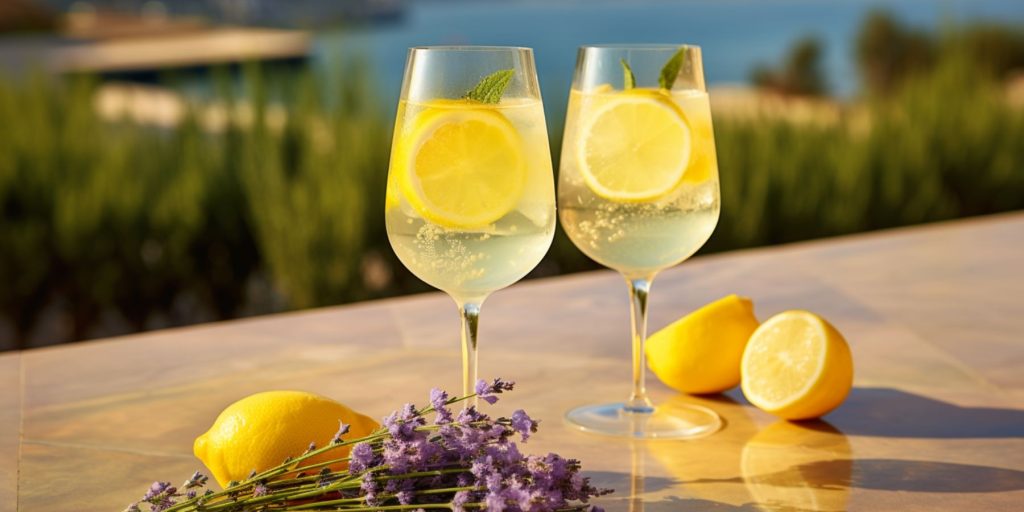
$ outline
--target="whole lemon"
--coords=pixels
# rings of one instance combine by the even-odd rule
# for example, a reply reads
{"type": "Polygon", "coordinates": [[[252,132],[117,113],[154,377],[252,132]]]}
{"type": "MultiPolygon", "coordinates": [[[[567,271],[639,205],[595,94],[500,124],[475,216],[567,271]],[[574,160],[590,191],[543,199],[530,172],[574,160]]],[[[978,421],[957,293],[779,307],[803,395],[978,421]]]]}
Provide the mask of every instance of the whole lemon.
{"type": "Polygon", "coordinates": [[[706,305],[648,337],[645,350],[649,367],[666,385],[681,392],[697,394],[722,392],[740,384],[740,364],[747,341],[760,324],[753,313],[753,306],[750,299],[732,294],[706,305]]]}
{"type": "MultiPolygon", "coordinates": [[[[232,404],[222,411],[208,431],[198,437],[194,443],[193,452],[208,468],[221,486],[225,487],[231,480],[242,481],[253,471],[262,471],[281,464],[286,458],[298,456],[305,452],[312,441],[320,448],[330,442],[339,429],[339,421],[350,425],[350,430],[342,439],[354,439],[366,436],[379,427],[376,421],[326,397],[299,391],[269,391],[251,395],[232,404]]],[[[341,447],[310,459],[303,464],[311,464],[347,456],[349,447],[341,447]]],[[[331,469],[344,469],[346,464],[338,464],[331,469]]]]}

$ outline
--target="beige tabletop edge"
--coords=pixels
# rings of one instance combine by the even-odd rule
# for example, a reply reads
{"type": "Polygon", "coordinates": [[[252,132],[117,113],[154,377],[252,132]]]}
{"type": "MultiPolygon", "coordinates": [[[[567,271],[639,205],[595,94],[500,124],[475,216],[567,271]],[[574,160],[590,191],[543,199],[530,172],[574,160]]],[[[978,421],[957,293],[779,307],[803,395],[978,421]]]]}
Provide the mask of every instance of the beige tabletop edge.
{"type": "MultiPolygon", "coordinates": [[[[657,399],[705,404],[723,416],[727,427],[709,438],[686,442],[626,442],[572,432],[560,419],[563,410],[584,402],[622,398],[628,386],[628,312],[624,281],[607,271],[529,281],[497,293],[484,305],[481,332],[481,373],[513,378],[519,387],[496,411],[524,408],[543,420],[541,432],[524,448],[530,452],[555,451],[579,458],[597,483],[617,489],[601,503],[610,511],[895,510],[1024,510],[1024,246],[1024,213],[1012,213],[694,258],[658,276],[650,296],[652,332],[698,306],[732,292],[751,297],[761,320],[786,309],[810,309],[830,319],[849,339],[856,365],[855,389],[844,405],[817,423],[795,424],[779,421],[747,404],[737,389],[713,398],[677,395],[651,377],[651,391],[657,399]]],[[[456,390],[459,371],[456,313],[449,298],[437,293],[166,330],[0,356],[0,511],[121,510],[157,478],[178,481],[202,466],[191,454],[191,443],[225,405],[249,393],[269,389],[303,389],[331,396],[376,417],[408,401],[422,401],[431,386],[456,390]]]]}

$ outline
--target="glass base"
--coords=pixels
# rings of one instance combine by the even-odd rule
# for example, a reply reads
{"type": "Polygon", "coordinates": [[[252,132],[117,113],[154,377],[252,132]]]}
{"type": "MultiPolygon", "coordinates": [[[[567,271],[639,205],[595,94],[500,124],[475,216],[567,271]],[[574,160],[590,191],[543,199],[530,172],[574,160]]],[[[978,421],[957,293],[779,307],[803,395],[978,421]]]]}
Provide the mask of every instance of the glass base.
{"type": "Polygon", "coordinates": [[[718,414],[706,407],[690,404],[666,403],[649,410],[632,411],[626,408],[622,402],[578,407],[567,412],[565,418],[571,427],[585,432],[617,437],[640,439],[690,439],[702,437],[712,434],[722,428],[722,421],[718,414]]]}

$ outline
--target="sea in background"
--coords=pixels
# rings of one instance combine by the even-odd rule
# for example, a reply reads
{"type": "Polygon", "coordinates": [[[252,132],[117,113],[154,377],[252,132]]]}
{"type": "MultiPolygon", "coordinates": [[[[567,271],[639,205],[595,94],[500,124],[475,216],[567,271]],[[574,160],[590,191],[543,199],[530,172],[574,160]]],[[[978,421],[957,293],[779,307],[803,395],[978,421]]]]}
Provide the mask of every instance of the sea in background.
{"type": "Polygon", "coordinates": [[[854,57],[855,36],[866,14],[876,8],[886,9],[903,22],[927,30],[941,28],[944,24],[983,20],[1020,25],[1024,31],[1024,0],[695,0],[685,1],[651,0],[629,1],[591,0],[419,0],[406,2],[404,16],[393,22],[321,32],[315,38],[314,63],[329,68],[335,60],[355,55],[367,58],[374,68],[376,89],[387,108],[394,109],[399,94],[407,49],[412,46],[473,44],[527,46],[533,48],[549,121],[563,116],[578,46],[589,43],[687,43],[702,46],[708,86],[746,83],[751,69],[758,64],[778,64],[796,38],[812,34],[825,44],[822,66],[832,95],[848,98],[859,90],[854,57]]]}

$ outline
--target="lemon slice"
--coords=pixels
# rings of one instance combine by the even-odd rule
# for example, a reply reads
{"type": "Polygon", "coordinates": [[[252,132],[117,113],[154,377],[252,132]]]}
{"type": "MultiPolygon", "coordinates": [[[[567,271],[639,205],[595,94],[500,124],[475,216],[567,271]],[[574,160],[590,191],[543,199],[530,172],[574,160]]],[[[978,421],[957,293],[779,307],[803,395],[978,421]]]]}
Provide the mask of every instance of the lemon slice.
{"type": "Polygon", "coordinates": [[[820,417],[836,407],[846,398],[852,385],[853,371],[852,357],[848,345],[840,333],[821,317],[807,311],[789,311],[778,314],[765,322],[751,335],[744,352],[741,364],[741,387],[746,398],[755,406],[783,418],[793,420],[820,417]]]}
{"type": "Polygon", "coordinates": [[[467,229],[487,226],[510,212],[519,201],[525,186],[527,169],[522,140],[512,123],[493,107],[445,102],[424,110],[413,120],[411,130],[402,140],[401,156],[400,187],[409,204],[424,218],[443,227],[467,229]]]}
{"type": "Polygon", "coordinates": [[[603,101],[597,102],[581,126],[577,157],[582,174],[588,186],[596,194],[607,199],[622,202],[640,202],[658,198],[674,190],[681,182],[690,162],[692,143],[691,129],[683,112],[665,95],[656,91],[634,90],[611,94],[603,101]]]}

